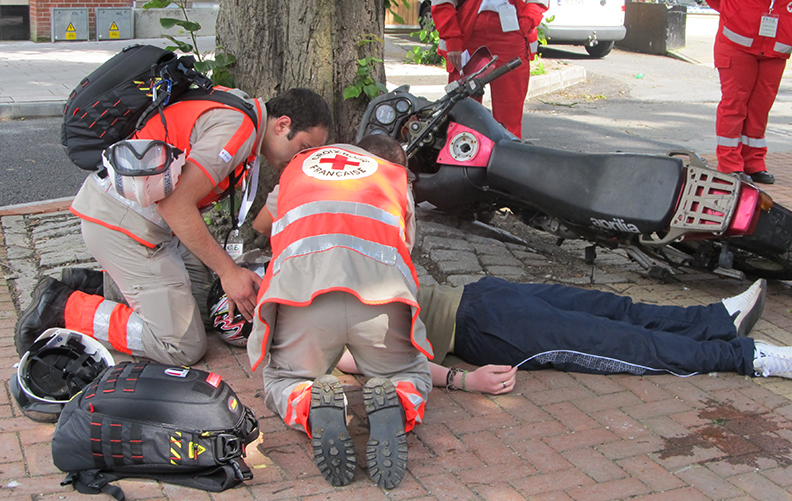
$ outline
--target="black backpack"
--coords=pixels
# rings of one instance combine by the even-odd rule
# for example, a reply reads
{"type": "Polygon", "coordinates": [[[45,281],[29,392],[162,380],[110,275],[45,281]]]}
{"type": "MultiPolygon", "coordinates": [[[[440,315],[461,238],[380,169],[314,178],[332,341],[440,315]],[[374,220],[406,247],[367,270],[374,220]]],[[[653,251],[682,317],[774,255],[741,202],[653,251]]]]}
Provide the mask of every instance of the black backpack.
{"type": "Polygon", "coordinates": [[[82,80],[69,96],[64,109],[64,118],[61,129],[61,142],[70,160],[80,168],[93,171],[101,168],[101,152],[107,147],[130,136],[166,105],[179,100],[197,99],[216,101],[237,108],[246,113],[256,127],[257,119],[251,103],[227,92],[213,91],[210,79],[193,68],[195,60],[191,55],[178,57],[171,51],[153,46],[136,44],[125,48],[82,80]]]}
{"type": "Polygon", "coordinates": [[[240,403],[234,391],[216,374],[190,368],[147,362],[124,362],[108,369],[66,404],[59,418],[52,442],[52,456],[55,466],[68,474],[62,485],[71,485],[79,492],[85,494],[107,493],[119,500],[124,500],[124,491],[108,482],[123,478],[147,478],[219,493],[253,477],[243,458],[246,445],[255,440],[259,433],[257,420],[250,409],[240,403]]]}

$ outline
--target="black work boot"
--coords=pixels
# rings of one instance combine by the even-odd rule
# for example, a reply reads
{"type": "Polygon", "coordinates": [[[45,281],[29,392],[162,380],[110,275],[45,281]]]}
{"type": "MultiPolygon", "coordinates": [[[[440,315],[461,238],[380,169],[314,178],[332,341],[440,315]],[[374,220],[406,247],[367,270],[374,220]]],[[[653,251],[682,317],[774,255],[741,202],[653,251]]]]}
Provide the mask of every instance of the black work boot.
{"type": "Polygon", "coordinates": [[[345,396],[340,382],[337,377],[330,375],[323,375],[316,379],[311,389],[311,406],[309,416],[309,421],[311,429],[314,461],[322,474],[332,486],[341,486],[349,484],[353,477],[356,464],[356,455],[353,441],[346,427],[345,396]]]}
{"type": "Polygon", "coordinates": [[[369,380],[364,387],[364,401],[370,428],[370,435],[366,450],[367,462],[370,476],[382,489],[394,489],[402,480],[406,471],[408,456],[408,448],[404,425],[403,410],[394,385],[389,379],[377,377],[369,380]]]}
{"type": "Polygon", "coordinates": [[[15,346],[18,353],[21,357],[45,330],[56,327],[65,327],[65,308],[68,299],[74,291],[62,282],[48,276],[40,279],[32,295],[32,300],[29,306],[21,315],[15,327],[15,346]]]}
{"type": "Polygon", "coordinates": [[[61,275],[61,281],[72,289],[83,292],[87,294],[104,296],[104,277],[103,271],[86,268],[74,268],[63,268],[61,275]]]}

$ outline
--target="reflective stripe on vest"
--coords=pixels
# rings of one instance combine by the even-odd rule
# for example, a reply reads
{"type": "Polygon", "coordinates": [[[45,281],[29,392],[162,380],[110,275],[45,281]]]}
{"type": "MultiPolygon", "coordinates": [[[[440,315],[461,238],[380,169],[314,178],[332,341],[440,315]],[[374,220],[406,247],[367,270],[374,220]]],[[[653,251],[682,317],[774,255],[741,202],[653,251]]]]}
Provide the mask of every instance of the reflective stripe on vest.
{"type": "Polygon", "coordinates": [[[275,236],[285,229],[288,225],[298,220],[312,215],[325,214],[345,214],[359,216],[369,218],[397,228],[401,230],[401,223],[398,217],[390,213],[372,205],[355,202],[341,201],[317,201],[302,205],[291,210],[273,223],[271,235],[275,236]]]}
{"type": "Polygon", "coordinates": [[[776,42],[774,46],[774,51],[784,54],[792,54],[792,45],[790,45],[784,44],[780,42],[776,42]]]}
{"type": "Polygon", "coordinates": [[[308,237],[293,242],[280,252],[278,256],[271,263],[273,276],[278,274],[284,261],[293,257],[327,250],[337,247],[344,247],[354,250],[362,255],[387,265],[396,266],[404,277],[413,295],[417,295],[417,285],[413,279],[411,267],[404,261],[397,248],[381,244],[350,235],[338,234],[328,234],[308,237]]]}
{"type": "Polygon", "coordinates": [[[723,29],[723,33],[725,37],[733,42],[746,47],[751,47],[753,43],[754,39],[752,38],[743,36],[738,34],[724,26],[723,29]]]}

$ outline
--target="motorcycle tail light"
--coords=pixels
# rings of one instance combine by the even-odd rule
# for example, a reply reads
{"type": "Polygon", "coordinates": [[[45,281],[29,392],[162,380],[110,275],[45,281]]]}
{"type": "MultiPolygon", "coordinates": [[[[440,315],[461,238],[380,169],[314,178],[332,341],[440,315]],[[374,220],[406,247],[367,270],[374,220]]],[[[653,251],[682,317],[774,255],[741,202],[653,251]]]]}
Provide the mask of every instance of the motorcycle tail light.
{"type": "Polygon", "coordinates": [[[774,203],[773,199],[767,194],[763,192],[760,192],[761,206],[761,210],[766,212],[768,211],[773,207],[774,203]]]}
{"type": "MultiPolygon", "coordinates": [[[[739,196],[738,202],[727,231],[726,234],[730,236],[751,234],[755,229],[764,204],[763,194],[756,187],[743,183],[739,196]]],[[[772,198],[770,202],[772,205],[772,198]]]]}

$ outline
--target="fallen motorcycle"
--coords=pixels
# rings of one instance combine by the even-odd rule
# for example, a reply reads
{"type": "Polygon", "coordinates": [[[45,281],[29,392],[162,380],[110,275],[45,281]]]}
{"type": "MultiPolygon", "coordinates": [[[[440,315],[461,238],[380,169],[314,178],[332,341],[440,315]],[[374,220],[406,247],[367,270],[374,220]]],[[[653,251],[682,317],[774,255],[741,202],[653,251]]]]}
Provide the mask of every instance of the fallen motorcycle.
{"type": "Polygon", "coordinates": [[[526,224],[559,237],[559,244],[565,239],[583,239],[593,244],[586,249],[586,261],[593,264],[597,246],[622,250],[657,278],[677,273],[682,265],[743,278],[744,271],[760,277],[792,280],[792,212],[752,184],[708,168],[704,160],[691,151],[673,151],[665,155],[622,153],[601,154],[579,153],[524,144],[494,119],[491,112],[470,96],[481,95],[485,85],[520,65],[518,58],[496,69],[493,65],[497,58],[481,47],[464,67],[464,77],[446,86],[446,94],[436,102],[411,94],[407,84],[370,101],[360,125],[357,140],[368,134],[386,134],[398,140],[407,152],[410,169],[417,175],[413,185],[416,204],[425,209],[463,216],[473,216],[485,222],[498,210],[508,209],[526,224]]]}

